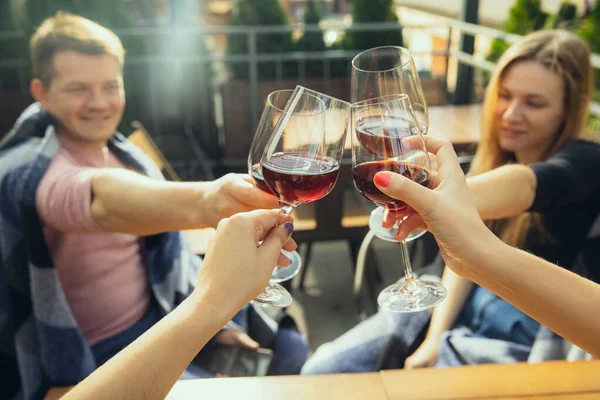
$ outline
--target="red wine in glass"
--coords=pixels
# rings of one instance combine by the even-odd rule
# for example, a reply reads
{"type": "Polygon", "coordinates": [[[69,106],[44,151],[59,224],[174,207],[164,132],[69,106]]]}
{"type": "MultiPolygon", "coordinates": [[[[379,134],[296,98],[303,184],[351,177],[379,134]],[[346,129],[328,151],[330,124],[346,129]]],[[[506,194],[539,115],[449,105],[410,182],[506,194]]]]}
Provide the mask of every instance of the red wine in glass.
{"type": "Polygon", "coordinates": [[[365,118],[357,122],[356,127],[356,135],[357,139],[365,150],[370,153],[385,156],[402,156],[403,149],[401,139],[408,137],[412,135],[409,122],[401,118],[379,115],[365,118]]]}
{"type": "Polygon", "coordinates": [[[258,188],[270,194],[274,194],[267,185],[263,177],[260,164],[256,164],[252,165],[251,170],[251,176],[257,188],[258,188]]]}
{"type": "Polygon", "coordinates": [[[401,201],[388,196],[380,191],[373,182],[374,177],[378,172],[387,171],[398,173],[426,187],[429,182],[429,172],[421,167],[404,162],[389,159],[385,160],[366,162],[362,163],[355,166],[353,172],[355,186],[361,194],[374,203],[382,205],[392,212],[402,211],[407,207],[405,203],[401,201]]]}
{"type": "Polygon", "coordinates": [[[262,173],[265,181],[282,203],[294,206],[319,200],[330,192],[336,183],[339,173],[339,163],[335,159],[323,156],[314,156],[308,157],[302,154],[290,153],[275,153],[267,161],[263,161],[262,168],[262,173]]]}

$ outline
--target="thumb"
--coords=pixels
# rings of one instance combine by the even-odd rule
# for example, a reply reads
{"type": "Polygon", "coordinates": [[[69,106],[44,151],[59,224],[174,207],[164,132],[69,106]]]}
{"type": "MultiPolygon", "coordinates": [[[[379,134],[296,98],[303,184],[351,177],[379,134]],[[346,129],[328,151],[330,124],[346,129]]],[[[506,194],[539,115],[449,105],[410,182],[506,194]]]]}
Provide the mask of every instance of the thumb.
{"type": "Polygon", "coordinates": [[[269,254],[273,253],[274,254],[279,253],[289,238],[292,233],[295,225],[291,222],[287,222],[284,224],[278,226],[270,231],[264,240],[260,248],[261,249],[269,254]]]}
{"type": "Polygon", "coordinates": [[[395,199],[401,200],[420,214],[423,215],[429,212],[428,206],[433,200],[435,193],[431,190],[399,174],[390,172],[378,172],[375,176],[373,181],[379,190],[395,199]]]}

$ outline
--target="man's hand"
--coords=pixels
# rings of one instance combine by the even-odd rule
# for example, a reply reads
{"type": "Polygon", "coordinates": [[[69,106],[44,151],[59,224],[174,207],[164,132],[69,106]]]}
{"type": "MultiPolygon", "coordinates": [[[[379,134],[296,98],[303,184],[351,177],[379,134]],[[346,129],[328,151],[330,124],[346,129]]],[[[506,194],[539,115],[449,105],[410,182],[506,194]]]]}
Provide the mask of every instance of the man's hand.
{"type": "Polygon", "coordinates": [[[244,332],[239,330],[233,329],[224,329],[215,335],[215,341],[220,344],[231,346],[235,346],[242,347],[253,350],[258,348],[260,344],[255,341],[248,335],[244,332]]]}
{"type": "Polygon", "coordinates": [[[279,204],[276,197],[257,188],[253,183],[249,175],[245,174],[228,174],[208,184],[206,189],[202,206],[205,212],[203,214],[206,225],[216,227],[221,220],[241,212],[246,212],[258,209],[272,209],[279,208],[279,204]]]}

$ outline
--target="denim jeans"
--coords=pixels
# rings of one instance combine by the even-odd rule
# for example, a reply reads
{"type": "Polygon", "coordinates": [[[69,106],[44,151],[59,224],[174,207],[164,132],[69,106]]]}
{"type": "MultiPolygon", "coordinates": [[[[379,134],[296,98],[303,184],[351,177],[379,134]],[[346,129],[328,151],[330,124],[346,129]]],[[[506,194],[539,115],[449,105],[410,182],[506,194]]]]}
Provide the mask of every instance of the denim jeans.
{"type": "MultiPolygon", "coordinates": [[[[263,319],[257,315],[252,306],[246,306],[232,319],[255,340],[263,347],[273,349],[273,357],[268,375],[288,375],[299,374],[308,354],[308,344],[305,337],[295,328],[295,324],[291,318],[286,316],[279,323],[279,328],[274,336],[263,319]]],[[[96,359],[98,366],[102,365],[149,329],[161,318],[158,308],[155,306],[150,308],[147,314],[139,321],[131,327],[124,331],[93,346],[92,350],[96,359]]],[[[203,362],[210,358],[214,342],[210,341],[201,351],[196,359],[183,374],[180,379],[208,378],[214,376],[203,368],[203,362]]]]}
{"type": "MultiPolygon", "coordinates": [[[[437,367],[488,362],[525,361],[533,343],[539,324],[503,300],[486,290],[476,286],[467,301],[453,328],[442,337],[437,367]],[[488,348],[494,349],[490,352],[481,351],[488,348]],[[477,356],[485,353],[485,358],[477,356]],[[453,346],[457,342],[461,346],[453,346]]],[[[396,313],[385,310],[380,311],[330,343],[320,346],[312,357],[307,361],[302,370],[301,374],[319,374],[353,372],[368,372],[391,368],[402,368],[405,359],[413,353],[423,341],[430,318],[430,311],[414,313],[396,313]]]]}

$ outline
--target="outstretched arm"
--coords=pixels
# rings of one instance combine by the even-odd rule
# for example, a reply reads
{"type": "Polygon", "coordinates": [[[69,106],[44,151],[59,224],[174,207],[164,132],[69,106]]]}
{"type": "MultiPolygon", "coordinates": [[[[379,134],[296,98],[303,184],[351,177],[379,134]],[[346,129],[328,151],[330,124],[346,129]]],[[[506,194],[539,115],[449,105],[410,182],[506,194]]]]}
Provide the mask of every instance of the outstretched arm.
{"type": "Polygon", "coordinates": [[[439,171],[430,184],[431,190],[399,175],[388,172],[381,172],[376,175],[375,182],[380,190],[389,195],[406,202],[414,211],[400,226],[396,239],[403,240],[414,228],[427,229],[433,233],[448,266],[459,275],[484,287],[506,300],[548,328],[596,357],[600,357],[600,318],[596,307],[600,302],[600,285],[523,251],[511,247],[505,244],[486,228],[481,219],[473,201],[451,144],[447,142],[425,137],[429,151],[436,154],[439,171]]]}
{"type": "Polygon", "coordinates": [[[537,181],[533,170],[528,166],[516,164],[503,166],[479,175],[467,178],[467,184],[473,200],[481,218],[485,220],[506,218],[518,215],[530,208],[535,198],[537,181]]]}
{"type": "Polygon", "coordinates": [[[72,400],[81,399],[99,399],[164,398],[182,373],[203,346],[216,333],[249,301],[260,293],[266,285],[283,246],[290,251],[296,248],[295,242],[287,240],[293,228],[289,217],[282,216],[278,209],[239,214],[220,223],[213,241],[210,246],[195,289],[191,296],[139,338],[76,386],[63,398],[72,400]],[[256,245],[263,240],[261,246],[256,245]]]}

